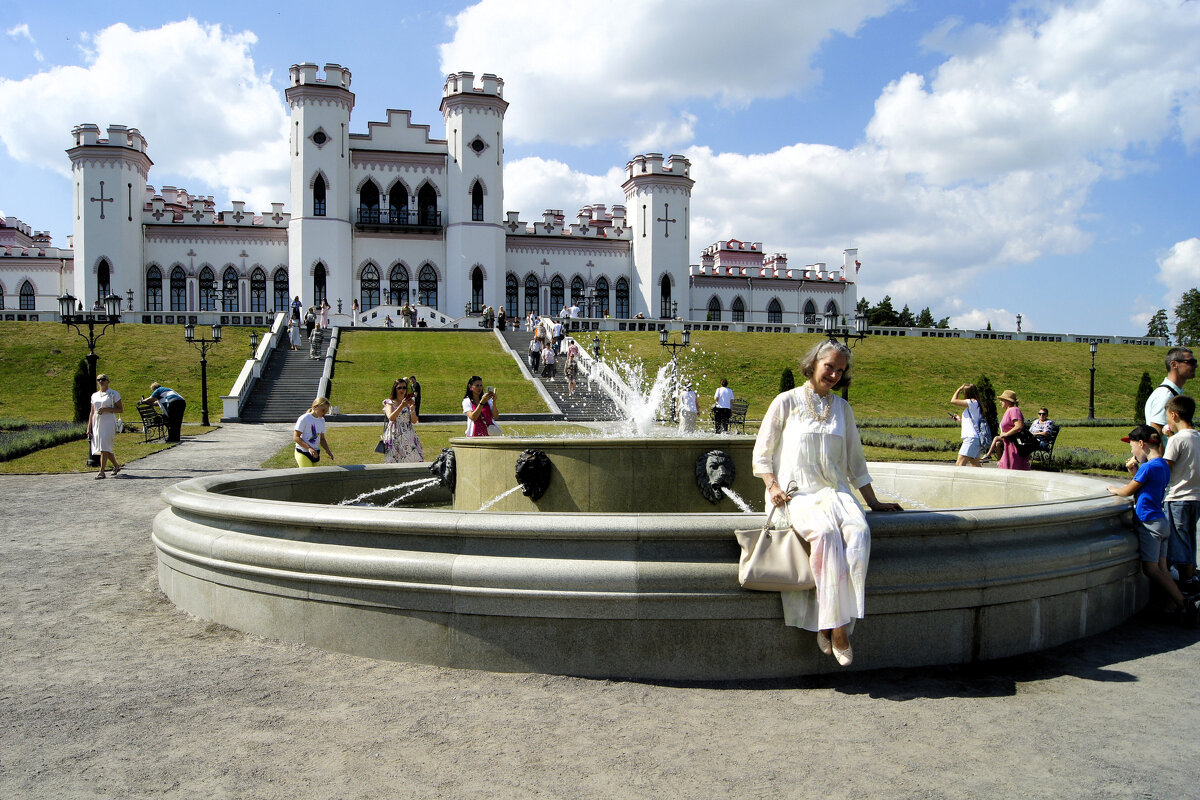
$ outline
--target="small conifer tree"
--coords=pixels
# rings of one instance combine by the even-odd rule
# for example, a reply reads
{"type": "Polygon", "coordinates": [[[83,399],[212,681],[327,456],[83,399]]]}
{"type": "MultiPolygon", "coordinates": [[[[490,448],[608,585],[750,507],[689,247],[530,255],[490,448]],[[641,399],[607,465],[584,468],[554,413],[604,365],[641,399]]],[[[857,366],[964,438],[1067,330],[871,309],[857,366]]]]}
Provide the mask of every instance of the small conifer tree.
{"type": "Polygon", "coordinates": [[[1142,424],[1146,423],[1145,410],[1146,403],[1154,389],[1150,376],[1147,372],[1143,372],[1135,397],[1134,419],[1138,424],[1142,424]]]}
{"type": "Polygon", "coordinates": [[[1000,434],[996,405],[996,393],[987,375],[981,375],[976,384],[980,397],[980,405],[984,420],[988,423],[994,436],[1000,434]]]}
{"type": "Polygon", "coordinates": [[[792,368],[788,367],[782,371],[780,382],[780,391],[781,393],[789,391],[795,388],[795,380],[792,368]]]}
{"type": "Polygon", "coordinates": [[[87,422],[90,410],[90,397],[95,390],[86,359],[81,359],[78,366],[73,379],[73,399],[75,422],[87,422]]]}

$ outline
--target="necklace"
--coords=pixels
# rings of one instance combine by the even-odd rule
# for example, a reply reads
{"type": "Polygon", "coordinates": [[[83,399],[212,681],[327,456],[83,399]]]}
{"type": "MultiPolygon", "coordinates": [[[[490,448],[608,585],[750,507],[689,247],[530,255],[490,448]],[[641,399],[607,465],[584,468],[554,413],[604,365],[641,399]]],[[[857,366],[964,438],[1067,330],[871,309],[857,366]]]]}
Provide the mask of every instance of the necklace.
{"type": "Polygon", "coordinates": [[[830,398],[820,398],[813,389],[810,384],[805,384],[804,391],[805,400],[810,416],[820,423],[828,422],[831,416],[833,403],[830,398]]]}

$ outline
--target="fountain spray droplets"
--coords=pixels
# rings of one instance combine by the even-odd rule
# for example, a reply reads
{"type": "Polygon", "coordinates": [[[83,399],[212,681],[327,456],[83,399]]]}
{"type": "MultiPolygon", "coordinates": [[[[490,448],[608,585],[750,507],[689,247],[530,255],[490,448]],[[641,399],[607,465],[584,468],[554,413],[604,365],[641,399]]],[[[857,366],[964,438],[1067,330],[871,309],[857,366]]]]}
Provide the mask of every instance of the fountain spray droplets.
{"type": "Polygon", "coordinates": [[[437,480],[436,478],[420,478],[415,480],[370,491],[361,494],[355,497],[343,500],[337,505],[354,505],[362,503],[366,499],[389,492],[396,491],[422,484],[419,488],[408,493],[410,495],[430,484],[437,480]]]}
{"type": "Polygon", "coordinates": [[[402,495],[387,503],[384,507],[389,508],[394,507],[404,500],[422,490],[436,483],[439,479],[435,477],[418,480],[419,485],[402,495]]]}
{"type": "Polygon", "coordinates": [[[519,484],[494,497],[482,505],[479,510],[483,511],[487,510],[501,500],[519,490],[521,487],[519,484]]]}
{"type": "Polygon", "coordinates": [[[735,503],[743,513],[755,513],[754,509],[739,495],[729,487],[721,486],[721,491],[735,503]]]}

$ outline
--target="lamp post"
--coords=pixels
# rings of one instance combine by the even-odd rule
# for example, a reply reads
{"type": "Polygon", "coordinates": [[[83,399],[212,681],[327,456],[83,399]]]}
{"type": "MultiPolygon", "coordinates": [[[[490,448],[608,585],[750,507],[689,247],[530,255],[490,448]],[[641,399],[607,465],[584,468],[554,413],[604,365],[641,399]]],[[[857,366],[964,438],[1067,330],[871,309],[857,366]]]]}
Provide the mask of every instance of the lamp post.
{"type": "Polygon", "coordinates": [[[221,340],[221,325],[217,323],[211,326],[212,339],[202,338],[195,339],[195,326],[190,323],[184,327],[185,340],[198,349],[201,355],[202,399],[202,425],[209,426],[209,417],[206,370],[207,360],[206,361],[207,352],[221,340]]]}
{"type": "Polygon", "coordinates": [[[128,306],[127,310],[131,312],[133,311],[134,292],[131,288],[126,291],[128,302],[128,306]]]}
{"type": "Polygon", "coordinates": [[[670,410],[670,418],[672,422],[676,422],[676,403],[675,399],[678,393],[679,380],[677,355],[679,349],[690,347],[690,331],[685,329],[681,335],[681,343],[669,341],[669,333],[665,328],[660,331],[660,344],[662,348],[670,348],[672,352],[672,379],[673,389],[671,402],[669,406],[670,410]]]}
{"type": "Polygon", "coordinates": [[[592,341],[592,345],[591,347],[594,360],[598,361],[600,360],[601,346],[601,341],[598,337],[594,337],[592,341]]]}
{"type": "Polygon", "coordinates": [[[1097,343],[1094,339],[1089,342],[1089,349],[1091,357],[1089,397],[1089,411],[1088,420],[1095,420],[1094,399],[1095,375],[1095,358],[1098,347],[1097,343]]]}
{"type": "Polygon", "coordinates": [[[257,333],[252,331],[250,336],[251,358],[252,360],[255,356],[259,340],[257,333]]]}
{"type": "Polygon", "coordinates": [[[58,298],[61,321],[69,328],[73,328],[87,343],[89,352],[87,358],[90,381],[95,384],[98,358],[95,352],[96,343],[110,327],[114,328],[120,322],[121,306],[121,298],[113,293],[103,297],[103,312],[84,313],[81,303],[68,293],[58,298]],[[97,325],[102,325],[99,334],[95,329],[97,325]],[[82,329],[83,325],[88,326],[86,335],[82,329]]]}
{"type": "MultiPolygon", "coordinates": [[[[842,343],[851,348],[868,336],[867,327],[868,319],[865,314],[859,313],[854,317],[855,333],[851,333],[848,327],[839,326],[838,322],[839,314],[833,311],[828,311],[824,317],[824,330],[831,342],[837,342],[839,338],[839,329],[842,343]]],[[[842,398],[848,400],[848,386],[843,386],[842,393],[842,398]]]]}

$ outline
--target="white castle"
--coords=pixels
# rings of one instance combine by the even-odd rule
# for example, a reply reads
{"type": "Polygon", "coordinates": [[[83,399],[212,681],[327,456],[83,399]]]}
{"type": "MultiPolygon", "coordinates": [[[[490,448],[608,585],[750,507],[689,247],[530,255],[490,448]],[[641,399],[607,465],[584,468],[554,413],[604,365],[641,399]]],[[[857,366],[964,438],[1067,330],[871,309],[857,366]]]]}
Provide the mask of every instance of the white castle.
{"type": "Polygon", "coordinates": [[[52,248],[47,232],[35,232],[15,217],[0,221],[0,307],[5,318],[55,318],[58,296],[70,292],[87,309],[112,292],[128,302],[126,321],[260,324],[264,315],[287,309],[295,296],[307,307],[327,301],[337,310],[359,308],[358,324],[379,324],[405,303],[415,303],[449,321],[491,305],[513,316],[554,313],[577,304],[588,317],[670,319],[774,325],[819,325],[823,314],[854,312],[857,251],[846,249],[843,267],[829,270],[823,262],[792,270],[785,254],[765,254],[760,242],[721,241],[704,249],[699,265],[689,265],[692,178],[688,158],[647,153],[627,163],[623,204],[588,204],[568,223],[560,210],[547,210],[533,223],[504,208],[504,82],[495,75],[460,72],[447,76],[440,105],[446,138],[431,138],[429,126],[412,124],[409,111],[388,110],[386,122],[369,122],[366,133],[351,133],[351,71],[336,64],[291,66],[289,89],[290,203],[273,203],[270,212],[254,213],[240,201],[218,213],[212,197],[196,197],[179,188],[150,186],[147,139],[134,127],[81,124],[72,129],[73,247],[52,248]]]}

